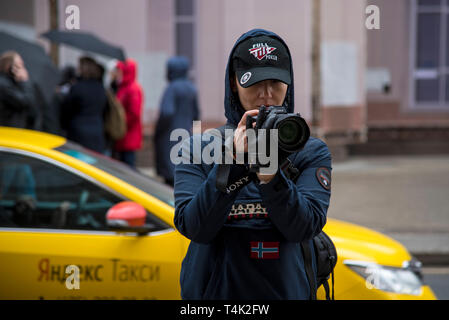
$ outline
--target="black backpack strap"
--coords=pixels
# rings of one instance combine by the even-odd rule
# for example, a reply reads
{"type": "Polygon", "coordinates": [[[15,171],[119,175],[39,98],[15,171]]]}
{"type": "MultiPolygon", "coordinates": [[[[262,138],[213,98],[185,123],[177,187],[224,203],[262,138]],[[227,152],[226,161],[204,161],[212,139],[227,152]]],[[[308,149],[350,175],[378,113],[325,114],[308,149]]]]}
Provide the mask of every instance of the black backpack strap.
{"type": "Polygon", "coordinates": [[[324,281],[323,286],[325,290],[326,298],[326,300],[330,300],[330,296],[329,291],[330,293],[329,286],[329,285],[327,281],[328,280],[324,281]]]}
{"type": "Polygon", "coordinates": [[[335,300],[334,293],[334,267],[332,267],[331,277],[332,279],[332,300],[335,300]]]}
{"type": "Polygon", "coordinates": [[[323,282],[323,286],[325,290],[326,298],[326,300],[335,300],[334,291],[334,270],[333,268],[331,273],[332,289],[332,297],[330,294],[330,290],[328,282],[328,279],[327,279],[323,282]]]}
{"type": "MultiPolygon", "coordinates": [[[[316,300],[317,285],[316,286],[312,263],[312,253],[309,240],[304,240],[301,244],[303,254],[306,276],[307,276],[310,288],[310,300],[316,300]]],[[[287,157],[281,165],[280,168],[283,171],[287,178],[295,183],[300,174],[300,172],[292,163],[287,157]]]]}
{"type": "Polygon", "coordinates": [[[301,245],[303,253],[305,267],[305,271],[309,282],[310,290],[310,299],[312,300],[316,300],[316,292],[317,290],[315,282],[315,278],[312,265],[312,256],[311,251],[312,249],[308,240],[301,242],[301,245]]]}

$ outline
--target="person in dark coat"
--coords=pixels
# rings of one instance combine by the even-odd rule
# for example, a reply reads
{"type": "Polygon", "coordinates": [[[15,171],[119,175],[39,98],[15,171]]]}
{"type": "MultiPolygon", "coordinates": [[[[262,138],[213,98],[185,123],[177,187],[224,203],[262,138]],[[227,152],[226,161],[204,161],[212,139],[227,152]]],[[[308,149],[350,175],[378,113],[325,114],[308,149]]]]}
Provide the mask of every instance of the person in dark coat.
{"type": "Polygon", "coordinates": [[[66,136],[66,133],[62,130],[60,121],[61,117],[61,107],[65,99],[70,92],[70,88],[75,84],[77,80],[76,71],[75,67],[71,66],[65,66],[60,72],[60,80],[54,92],[47,117],[44,116],[44,126],[43,131],[57,135],[66,136]]]}
{"type": "Polygon", "coordinates": [[[36,104],[34,92],[34,88],[29,78],[28,72],[20,55],[17,52],[9,51],[2,54],[0,58],[0,126],[7,126],[20,128],[35,129],[39,119],[39,111],[36,104]]]}
{"type": "Polygon", "coordinates": [[[189,66],[187,58],[181,56],[170,58],[167,63],[167,77],[169,84],[165,91],[161,102],[159,116],[156,126],[155,135],[156,167],[158,175],[164,178],[166,183],[173,186],[174,176],[174,165],[170,159],[170,150],[178,141],[170,141],[170,133],[176,129],[184,129],[192,132],[192,124],[194,120],[199,120],[200,116],[197,95],[197,90],[194,85],[187,77],[189,66]]]}
{"type": "MultiPolygon", "coordinates": [[[[29,79],[29,74],[21,57],[16,51],[7,51],[0,56],[0,126],[5,126],[26,129],[37,129],[40,122],[39,104],[36,95],[36,88],[29,79]]],[[[26,203],[32,206],[35,200],[35,182],[31,168],[28,164],[3,161],[0,165],[4,171],[0,176],[0,199],[7,194],[8,190],[15,188],[15,195],[17,196],[16,205],[26,203]]],[[[5,210],[0,210],[0,224],[10,226],[23,226],[18,221],[5,210]]]]}
{"type": "Polygon", "coordinates": [[[105,148],[104,125],[104,114],[107,104],[107,98],[103,84],[98,80],[99,76],[99,70],[97,64],[92,58],[86,57],[80,58],[80,78],[72,87],[61,108],[61,126],[66,130],[68,139],[78,143],[85,147],[103,154],[105,148]]]}

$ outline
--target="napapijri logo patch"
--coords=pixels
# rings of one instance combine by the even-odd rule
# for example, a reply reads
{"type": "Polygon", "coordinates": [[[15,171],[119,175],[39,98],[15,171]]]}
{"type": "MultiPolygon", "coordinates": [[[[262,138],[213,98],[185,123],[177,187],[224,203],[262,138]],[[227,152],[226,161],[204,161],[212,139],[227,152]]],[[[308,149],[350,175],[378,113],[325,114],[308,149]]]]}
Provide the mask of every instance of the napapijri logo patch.
{"type": "Polygon", "coordinates": [[[242,219],[263,218],[267,218],[268,214],[266,208],[259,202],[257,203],[245,203],[233,204],[230,212],[228,216],[228,220],[235,219],[242,219]]]}
{"type": "Polygon", "coordinates": [[[322,186],[327,190],[330,190],[331,188],[331,175],[330,170],[324,167],[321,167],[317,169],[316,174],[317,179],[322,186]]]}
{"type": "Polygon", "coordinates": [[[254,259],[279,259],[279,242],[275,242],[255,241],[251,241],[250,244],[250,257],[254,259]]]}
{"type": "Polygon", "coordinates": [[[277,60],[277,56],[275,55],[269,55],[276,49],[275,47],[271,47],[266,43],[256,43],[258,44],[253,44],[253,47],[249,49],[250,54],[252,55],[259,60],[266,59],[277,60]]]}

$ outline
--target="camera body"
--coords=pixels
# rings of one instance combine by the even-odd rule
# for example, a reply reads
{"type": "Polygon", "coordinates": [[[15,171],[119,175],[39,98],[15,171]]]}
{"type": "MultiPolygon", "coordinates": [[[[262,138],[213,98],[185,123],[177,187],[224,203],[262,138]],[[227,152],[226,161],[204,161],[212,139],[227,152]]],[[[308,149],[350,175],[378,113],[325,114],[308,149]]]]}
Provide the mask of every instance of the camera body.
{"type": "MultiPolygon", "coordinates": [[[[246,128],[255,130],[256,142],[258,147],[263,142],[266,147],[266,151],[267,155],[272,156],[271,152],[277,152],[278,163],[282,164],[290,154],[300,151],[307,142],[310,136],[310,130],[305,120],[297,113],[289,113],[285,107],[281,106],[266,106],[262,105],[259,109],[258,116],[251,117],[247,116],[246,128]],[[269,130],[276,129],[278,134],[277,150],[270,150],[270,140],[272,137],[269,130]],[[259,135],[259,129],[268,130],[264,135],[259,135]],[[265,142],[260,140],[265,138],[265,142]]],[[[258,155],[256,158],[256,165],[251,166],[251,171],[258,172],[260,167],[267,166],[260,164],[258,155]]]]}

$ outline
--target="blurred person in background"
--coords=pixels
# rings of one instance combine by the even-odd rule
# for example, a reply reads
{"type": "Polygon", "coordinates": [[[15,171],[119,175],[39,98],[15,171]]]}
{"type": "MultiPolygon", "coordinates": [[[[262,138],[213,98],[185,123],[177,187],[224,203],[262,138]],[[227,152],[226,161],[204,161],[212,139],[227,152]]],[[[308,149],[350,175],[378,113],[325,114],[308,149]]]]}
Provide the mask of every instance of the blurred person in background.
{"type": "MultiPolygon", "coordinates": [[[[27,129],[37,129],[40,122],[40,113],[38,108],[39,104],[36,101],[35,88],[29,79],[29,75],[22,58],[16,51],[7,51],[0,56],[0,126],[6,126],[27,129]]],[[[3,173],[0,177],[0,200],[7,194],[9,189],[15,189],[16,199],[16,208],[26,206],[33,207],[36,199],[34,190],[35,182],[31,168],[28,164],[5,162],[0,164],[3,168],[3,173]]],[[[10,226],[15,226],[13,217],[6,211],[0,210],[0,220],[10,226]]],[[[14,217],[24,218],[30,218],[25,212],[22,212],[14,217]]]]}
{"type": "MultiPolygon", "coordinates": [[[[105,147],[104,154],[109,157],[112,157],[113,152],[116,139],[108,133],[108,114],[113,106],[111,104],[117,101],[116,95],[116,91],[112,91],[110,87],[104,87],[106,96],[107,98],[106,109],[103,115],[104,125],[105,147]],[[112,98],[115,101],[111,101],[112,98]]],[[[101,63],[97,63],[98,78],[97,79],[100,83],[104,84],[104,78],[106,73],[106,69],[101,63]]],[[[114,131],[116,131],[115,129],[114,127],[114,131]]]]}
{"type": "Polygon", "coordinates": [[[118,69],[117,64],[111,69],[109,76],[109,81],[110,79],[109,85],[109,89],[115,94],[117,94],[119,84],[120,80],[119,77],[121,77],[121,71],[118,69]]]}
{"type": "Polygon", "coordinates": [[[189,63],[186,57],[179,56],[170,58],[167,63],[167,79],[169,83],[163,95],[160,107],[159,117],[156,125],[155,134],[156,168],[157,174],[164,178],[166,183],[173,186],[174,178],[174,165],[170,159],[170,150],[178,141],[170,141],[170,135],[173,130],[181,128],[192,132],[192,124],[194,120],[199,120],[200,115],[198,106],[197,91],[194,85],[188,78],[189,63]]]}
{"type": "Polygon", "coordinates": [[[130,167],[135,168],[136,156],[136,151],[142,148],[143,127],[142,129],[143,93],[141,86],[137,81],[137,64],[133,59],[128,59],[124,62],[120,61],[117,64],[117,73],[115,76],[115,80],[118,84],[117,89],[117,98],[125,110],[126,116],[126,124],[127,130],[125,136],[116,142],[114,148],[114,158],[115,158],[129,165],[130,167]]]}
{"type": "Polygon", "coordinates": [[[65,67],[64,67],[61,72],[61,78],[58,86],[58,90],[61,94],[66,95],[70,92],[71,87],[75,84],[77,80],[76,69],[74,66],[69,65],[65,67]]]}
{"type": "Polygon", "coordinates": [[[66,131],[68,139],[78,143],[85,147],[100,153],[105,152],[104,121],[104,113],[106,109],[107,101],[105,90],[101,81],[98,80],[101,76],[99,67],[95,60],[89,57],[81,57],[79,61],[79,80],[72,86],[61,107],[61,125],[66,131]]]}
{"type": "Polygon", "coordinates": [[[66,136],[66,132],[62,129],[61,124],[61,106],[65,99],[68,95],[72,86],[76,83],[77,79],[76,70],[74,66],[69,65],[60,70],[60,79],[58,84],[53,95],[51,105],[51,109],[52,117],[47,120],[47,132],[52,133],[57,135],[66,136]]]}
{"type": "Polygon", "coordinates": [[[40,117],[40,111],[36,102],[34,88],[29,78],[29,74],[21,57],[16,51],[7,51],[0,56],[0,126],[6,126],[31,129],[39,129],[40,117]]]}

